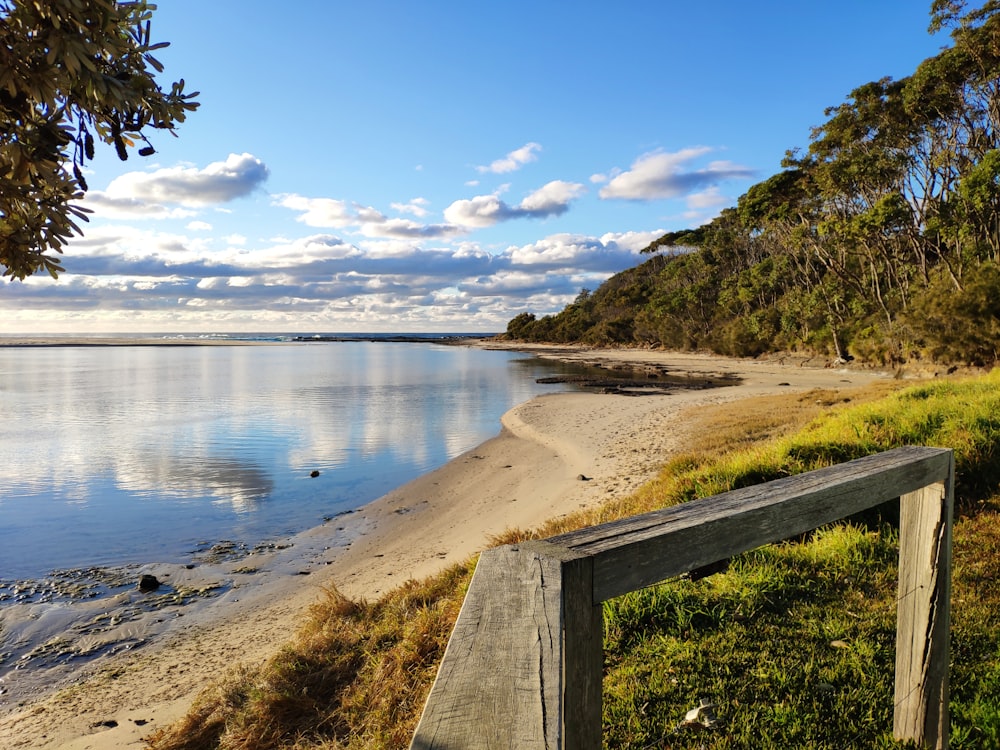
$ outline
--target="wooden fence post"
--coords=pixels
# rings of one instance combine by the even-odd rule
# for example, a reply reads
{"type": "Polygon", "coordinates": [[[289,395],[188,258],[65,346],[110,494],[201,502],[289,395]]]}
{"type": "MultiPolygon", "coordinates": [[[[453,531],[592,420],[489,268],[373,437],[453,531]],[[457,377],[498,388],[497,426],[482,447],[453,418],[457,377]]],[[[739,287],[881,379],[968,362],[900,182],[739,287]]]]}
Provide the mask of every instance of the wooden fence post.
{"type": "Polygon", "coordinates": [[[952,456],[946,480],[900,497],[900,537],[896,653],[894,732],[896,739],[915,741],[919,746],[936,750],[947,750],[949,734],[949,649],[951,536],[954,488],[954,461],[952,456]]]}
{"type": "Polygon", "coordinates": [[[593,604],[592,559],[547,542],[528,542],[486,550],[481,557],[420,722],[410,746],[412,750],[453,750],[471,748],[499,748],[523,750],[600,750],[603,647],[602,608],[593,604]]]}
{"type": "Polygon", "coordinates": [[[603,601],[741,552],[803,532],[900,496],[900,541],[894,734],[931,750],[947,750],[949,729],[948,696],[951,530],[954,495],[954,456],[950,450],[909,446],[841,464],[551,538],[486,550],[481,557],[410,748],[416,750],[516,749],[521,750],[600,750],[602,743],[603,601]]]}

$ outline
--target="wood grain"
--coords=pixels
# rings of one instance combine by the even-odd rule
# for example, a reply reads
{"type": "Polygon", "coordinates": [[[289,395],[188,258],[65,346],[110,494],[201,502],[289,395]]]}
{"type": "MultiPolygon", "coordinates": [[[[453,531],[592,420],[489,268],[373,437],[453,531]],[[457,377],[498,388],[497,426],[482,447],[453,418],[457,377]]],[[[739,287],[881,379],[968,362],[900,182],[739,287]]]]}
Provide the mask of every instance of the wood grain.
{"type": "Polygon", "coordinates": [[[948,652],[951,522],[954,474],[953,452],[936,448],[908,447],[543,540],[491,549],[482,554],[410,750],[459,750],[483,748],[597,750],[601,747],[602,602],[764,544],[786,539],[896,498],[901,498],[900,567],[894,731],[898,739],[912,739],[924,747],[943,750],[948,744],[948,652]]]}

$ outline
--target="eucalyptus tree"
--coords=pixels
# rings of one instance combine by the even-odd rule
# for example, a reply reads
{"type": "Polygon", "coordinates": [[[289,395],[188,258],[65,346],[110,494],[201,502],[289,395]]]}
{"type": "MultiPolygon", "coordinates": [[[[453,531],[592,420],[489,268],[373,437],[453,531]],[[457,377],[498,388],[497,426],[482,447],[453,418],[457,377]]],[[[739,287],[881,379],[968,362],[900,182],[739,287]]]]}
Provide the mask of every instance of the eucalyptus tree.
{"type": "Polygon", "coordinates": [[[119,158],[125,161],[133,149],[142,157],[155,153],[148,137],[151,130],[173,131],[198,104],[181,79],[164,91],[155,78],[164,68],[152,53],[168,44],[151,42],[149,21],[156,6],[143,0],[0,0],[0,264],[5,268],[4,275],[22,279],[42,269],[54,277],[63,269],[58,255],[72,234],[80,232],[77,221],[87,219],[86,210],[75,204],[88,188],[81,168],[95,157],[95,140],[113,146],[119,158]]]}
{"type": "Polygon", "coordinates": [[[886,78],[856,88],[843,105],[827,110],[829,119],[814,131],[809,149],[808,172],[820,204],[814,252],[827,269],[853,290],[863,307],[870,305],[879,311],[887,327],[891,328],[897,311],[905,307],[913,266],[907,262],[905,237],[912,224],[912,210],[903,193],[909,160],[911,136],[902,105],[902,83],[886,78]]]}
{"type": "Polygon", "coordinates": [[[970,11],[964,2],[953,0],[936,0],[932,6],[931,32],[950,28],[953,45],[924,61],[906,83],[903,95],[907,115],[914,128],[919,129],[920,139],[913,144],[911,177],[917,188],[910,192],[926,253],[947,272],[955,290],[962,290],[965,268],[987,259],[997,260],[1000,255],[995,196],[998,163],[993,154],[1000,146],[1000,3],[989,1],[970,11]]]}
{"type": "Polygon", "coordinates": [[[846,358],[847,332],[855,305],[851,305],[855,284],[844,283],[851,269],[846,257],[838,257],[835,246],[832,250],[830,239],[821,233],[820,228],[826,217],[825,206],[814,180],[815,158],[789,152],[784,161],[786,169],[751,187],[738,201],[737,213],[744,227],[760,250],[782,261],[782,266],[789,274],[787,293],[777,303],[782,307],[795,306],[796,315],[783,315],[782,329],[787,333],[795,332],[803,341],[815,333],[818,318],[829,332],[829,340],[838,358],[846,358]]]}

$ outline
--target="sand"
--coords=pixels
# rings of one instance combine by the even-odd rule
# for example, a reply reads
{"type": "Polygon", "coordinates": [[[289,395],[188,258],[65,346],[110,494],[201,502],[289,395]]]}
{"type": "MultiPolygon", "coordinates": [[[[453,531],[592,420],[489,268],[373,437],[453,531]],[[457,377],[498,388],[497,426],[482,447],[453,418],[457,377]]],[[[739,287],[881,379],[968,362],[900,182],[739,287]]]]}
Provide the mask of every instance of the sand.
{"type": "Polygon", "coordinates": [[[740,377],[741,383],[712,389],[637,396],[597,393],[563,393],[538,397],[505,413],[499,435],[350,515],[298,536],[290,549],[274,553],[265,575],[248,587],[237,586],[196,616],[149,624],[152,635],[145,647],[98,660],[74,676],[74,683],[0,714],[0,747],[79,750],[87,748],[141,748],[143,737],[183,716],[199,692],[235,665],[258,665],[292,637],[308,608],[330,584],[353,598],[374,598],[411,578],[423,578],[488,546],[491,538],[509,528],[531,528],[547,520],[631,491],[651,478],[670,455],[684,448],[697,406],[734,402],[752,396],[864,385],[887,374],[802,359],[742,360],[668,352],[521,346],[537,355],[605,364],[643,363],[696,377],[740,377]]]}

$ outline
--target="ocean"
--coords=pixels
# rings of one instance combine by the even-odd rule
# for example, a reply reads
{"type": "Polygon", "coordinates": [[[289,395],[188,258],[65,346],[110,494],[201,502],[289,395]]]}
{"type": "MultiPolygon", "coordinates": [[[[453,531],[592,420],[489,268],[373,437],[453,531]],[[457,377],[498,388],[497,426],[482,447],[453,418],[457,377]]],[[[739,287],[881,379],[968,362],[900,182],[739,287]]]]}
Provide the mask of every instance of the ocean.
{"type": "Polygon", "coordinates": [[[81,571],[154,562],[187,563],[221,544],[245,551],[284,538],[357,508],[499,433],[501,413],[537,395],[567,387],[535,383],[564,366],[514,353],[419,341],[351,340],[299,342],[267,335],[251,337],[272,343],[256,346],[78,346],[0,347],[0,607],[58,595],[58,588],[24,584],[81,571]]]}

